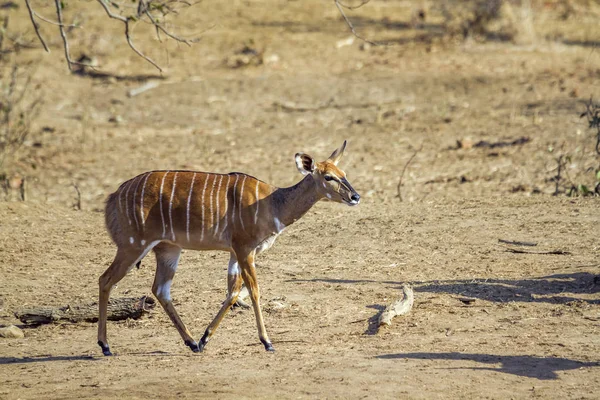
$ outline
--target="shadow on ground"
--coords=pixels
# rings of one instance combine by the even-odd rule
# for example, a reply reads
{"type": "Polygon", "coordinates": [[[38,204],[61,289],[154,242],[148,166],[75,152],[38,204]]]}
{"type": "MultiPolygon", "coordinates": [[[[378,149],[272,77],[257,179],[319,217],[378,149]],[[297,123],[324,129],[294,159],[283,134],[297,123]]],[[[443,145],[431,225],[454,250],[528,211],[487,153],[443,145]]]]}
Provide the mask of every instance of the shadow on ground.
{"type": "Polygon", "coordinates": [[[307,280],[291,280],[291,282],[321,282],[333,284],[350,284],[373,283],[397,285],[399,290],[404,283],[410,283],[416,292],[447,293],[494,302],[542,302],[554,304],[563,304],[575,301],[593,304],[600,304],[600,299],[588,299],[575,296],[579,294],[589,294],[600,293],[600,275],[585,272],[568,274],[556,274],[547,276],[519,280],[487,279],[403,282],[395,281],[355,280],[318,278],[307,280]]]}
{"type": "Polygon", "coordinates": [[[542,380],[551,380],[558,379],[557,372],[583,368],[596,367],[600,366],[600,362],[583,362],[564,358],[550,357],[542,357],[522,355],[523,356],[506,356],[483,354],[471,354],[465,353],[452,352],[448,353],[408,353],[386,354],[375,357],[381,359],[407,359],[430,360],[470,361],[487,364],[501,364],[497,367],[454,367],[458,369],[487,370],[542,380]]]}
{"type": "Polygon", "coordinates": [[[99,359],[99,358],[87,355],[73,356],[51,356],[47,356],[31,357],[0,357],[0,365],[11,364],[16,364],[35,363],[44,362],[67,361],[75,361],[82,360],[95,361],[99,359]]]}

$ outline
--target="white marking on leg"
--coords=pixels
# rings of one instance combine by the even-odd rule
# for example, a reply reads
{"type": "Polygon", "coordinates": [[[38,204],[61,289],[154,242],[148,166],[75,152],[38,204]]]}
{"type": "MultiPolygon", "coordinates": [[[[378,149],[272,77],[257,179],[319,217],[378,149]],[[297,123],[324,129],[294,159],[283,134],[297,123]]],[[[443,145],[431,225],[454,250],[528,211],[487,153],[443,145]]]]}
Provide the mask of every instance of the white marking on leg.
{"type": "Polygon", "coordinates": [[[232,212],[232,216],[231,223],[233,227],[235,223],[235,219],[236,197],[236,188],[239,177],[238,173],[237,175],[236,173],[236,179],[234,183],[233,190],[233,199],[232,212]]]}
{"type": "Polygon", "coordinates": [[[224,234],[227,228],[228,222],[228,193],[229,187],[230,177],[231,176],[227,175],[227,182],[225,186],[225,190],[224,215],[225,215],[224,220],[224,225],[223,230],[221,234],[221,236],[224,234]]]}
{"type": "Polygon", "coordinates": [[[239,266],[237,259],[236,260],[235,256],[231,256],[229,261],[228,270],[228,275],[237,275],[240,273],[239,266]]]}
{"type": "Polygon", "coordinates": [[[196,173],[194,171],[193,176],[191,182],[190,188],[187,201],[186,218],[186,226],[187,240],[189,243],[190,239],[189,227],[190,223],[190,206],[193,189],[196,173]]]}
{"type": "Polygon", "coordinates": [[[166,231],[165,222],[162,204],[162,197],[165,179],[168,174],[171,171],[166,171],[162,179],[159,195],[159,206],[161,214],[161,219],[163,227],[163,231],[162,236],[164,238],[166,231]]]}
{"type": "Polygon", "coordinates": [[[142,226],[143,229],[145,225],[144,208],[144,195],[146,184],[148,179],[152,173],[153,172],[149,172],[146,176],[144,180],[144,185],[143,183],[140,199],[140,211],[142,226]]]}
{"type": "Polygon", "coordinates": [[[138,179],[137,185],[135,187],[133,195],[132,206],[132,210],[136,226],[136,229],[139,230],[139,225],[135,208],[136,206],[136,197],[139,186],[142,180],[143,175],[141,175],[138,179]]]}
{"type": "Polygon", "coordinates": [[[210,206],[209,213],[211,218],[211,222],[210,226],[211,228],[214,227],[214,223],[213,218],[214,220],[213,207],[213,197],[215,186],[216,186],[217,176],[215,175],[211,189],[210,195],[210,199],[209,208],[210,206]]]}
{"type": "Polygon", "coordinates": [[[125,196],[125,213],[127,217],[130,226],[131,224],[132,226],[132,222],[129,216],[128,211],[128,198],[131,187],[135,178],[131,180],[130,180],[127,186],[127,188],[125,196]]]}
{"type": "Polygon", "coordinates": [[[256,198],[256,210],[255,215],[254,222],[255,226],[257,223],[259,208],[259,189],[260,181],[257,181],[256,184],[255,196],[256,198]]]}
{"type": "MultiPolygon", "coordinates": [[[[156,294],[157,298],[161,299],[165,301],[171,301],[170,291],[172,282],[172,279],[169,280],[164,282],[157,287],[157,292],[156,294]]],[[[162,258],[165,255],[161,256],[161,262],[171,270],[176,271],[177,269],[180,256],[178,252],[177,257],[167,258],[162,258]]]]}
{"type": "Polygon", "coordinates": [[[175,172],[173,180],[173,184],[169,203],[169,219],[171,231],[172,240],[175,241],[175,236],[172,217],[172,211],[173,199],[176,186],[176,181],[178,172],[175,172]]]}
{"type": "Polygon", "coordinates": [[[146,242],[145,240],[141,240],[141,245],[144,246],[146,242]]]}
{"type": "Polygon", "coordinates": [[[243,200],[243,196],[244,184],[247,176],[245,175],[244,175],[241,186],[240,194],[239,209],[239,217],[241,224],[243,230],[245,231],[244,223],[243,220],[242,210],[243,200]]]}
{"type": "Polygon", "coordinates": [[[214,230],[215,235],[217,235],[219,230],[220,214],[220,209],[219,211],[220,205],[220,191],[223,178],[223,175],[220,175],[219,183],[217,188],[216,203],[216,226],[214,230]]]}
{"type": "Polygon", "coordinates": [[[202,227],[201,236],[200,240],[202,241],[204,236],[204,231],[205,223],[204,218],[205,212],[205,208],[204,204],[205,194],[210,174],[206,174],[205,181],[202,193],[201,206],[201,223],[202,227]]]}
{"type": "Polygon", "coordinates": [[[129,239],[130,244],[133,244],[134,243],[134,239],[135,238],[131,237],[129,239]]]}
{"type": "Polygon", "coordinates": [[[285,225],[276,217],[274,217],[274,222],[277,233],[279,233],[283,231],[285,229],[285,225]]]}

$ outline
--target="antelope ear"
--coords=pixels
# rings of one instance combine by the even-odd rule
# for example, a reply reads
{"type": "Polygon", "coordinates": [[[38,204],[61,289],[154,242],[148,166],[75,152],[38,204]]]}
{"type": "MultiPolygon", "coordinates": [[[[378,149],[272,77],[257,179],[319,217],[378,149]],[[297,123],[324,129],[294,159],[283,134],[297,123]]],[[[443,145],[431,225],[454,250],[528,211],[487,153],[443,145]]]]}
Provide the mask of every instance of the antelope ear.
{"type": "Polygon", "coordinates": [[[296,165],[299,171],[304,175],[312,174],[315,169],[315,163],[314,159],[310,156],[304,153],[297,153],[295,156],[296,165]]]}
{"type": "Polygon", "coordinates": [[[336,149],[331,155],[329,158],[329,162],[330,161],[335,165],[337,165],[344,153],[346,146],[347,142],[345,139],[344,141],[340,148],[336,149]]]}

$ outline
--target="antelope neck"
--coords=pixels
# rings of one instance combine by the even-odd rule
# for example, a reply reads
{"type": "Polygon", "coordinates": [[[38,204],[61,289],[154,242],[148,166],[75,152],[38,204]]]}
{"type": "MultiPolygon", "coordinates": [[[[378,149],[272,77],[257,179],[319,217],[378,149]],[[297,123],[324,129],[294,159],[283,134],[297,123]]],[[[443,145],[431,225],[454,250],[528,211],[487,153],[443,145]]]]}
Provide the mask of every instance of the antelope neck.
{"type": "Polygon", "coordinates": [[[288,226],[302,217],[320,198],[317,193],[314,179],[312,175],[309,175],[293,186],[285,188],[278,188],[272,195],[274,210],[274,215],[283,225],[288,226]]]}

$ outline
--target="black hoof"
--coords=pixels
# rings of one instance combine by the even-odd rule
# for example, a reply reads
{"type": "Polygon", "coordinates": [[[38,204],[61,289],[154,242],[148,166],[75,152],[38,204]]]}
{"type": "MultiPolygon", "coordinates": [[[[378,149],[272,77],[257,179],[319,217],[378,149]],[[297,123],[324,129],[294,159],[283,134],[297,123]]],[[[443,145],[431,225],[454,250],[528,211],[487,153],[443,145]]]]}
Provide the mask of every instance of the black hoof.
{"type": "Polygon", "coordinates": [[[201,352],[202,350],[202,348],[194,341],[185,341],[185,345],[187,345],[194,353],[201,352]]]}
{"type": "Polygon", "coordinates": [[[110,350],[108,345],[103,343],[100,341],[98,341],[98,344],[101,348],[104,356],[111,356],[113,355],[110,350]]]}
{"type": "Polygon", "coordinates": [[[203,351],[208,341],[209,333],[208,329],[207,329],[202,337],[199,342],[199,345],[200,351],[203,351]]]}
{"type": "Polygon", "coordinates": [[[264,346],[266,351],[271,352],[275,352],[275,350],[270,342],[264,341],[266,340],[261,339],[261,343],[262,342],[264,346]]]}

